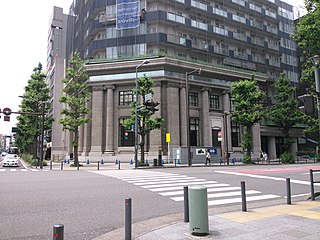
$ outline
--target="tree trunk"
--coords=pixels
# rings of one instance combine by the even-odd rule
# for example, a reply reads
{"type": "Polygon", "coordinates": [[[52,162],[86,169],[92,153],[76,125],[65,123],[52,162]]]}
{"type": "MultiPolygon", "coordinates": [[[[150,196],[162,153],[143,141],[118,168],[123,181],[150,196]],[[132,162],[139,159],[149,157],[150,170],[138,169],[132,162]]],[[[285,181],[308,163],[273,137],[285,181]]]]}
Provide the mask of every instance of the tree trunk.
{"type": "Polygon", "coordinates": [[[74,149],[73,147],[74,151],[74,165],[77,166],[78,166],[79,161],[78,156],[78,149],[79,135],[79,131],[77,128],[76,131],[74,133],[74,143],[73,141],[74,149]]]}

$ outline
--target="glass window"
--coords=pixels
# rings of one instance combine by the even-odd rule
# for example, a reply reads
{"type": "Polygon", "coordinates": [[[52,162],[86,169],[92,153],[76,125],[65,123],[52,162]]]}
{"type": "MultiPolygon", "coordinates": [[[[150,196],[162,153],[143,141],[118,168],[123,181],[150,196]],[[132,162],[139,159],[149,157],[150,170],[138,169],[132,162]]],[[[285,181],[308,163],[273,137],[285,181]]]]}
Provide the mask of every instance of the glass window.
{"type": "Polygon", "coordinates": [[[130,130],[124,128],[123,123],[123,121],[126,119],[124,118],[120,118],[119,121],[119,137],[118,135],[119,141],[119,147],[132,146],[134,146],[135,141],[134,136],[134,131],[130,130]]]}
{"type": "Polygon", "coordinates": [[[209,95],[209,104],[210,108],[216,110],[220,110],[220,96],[218,95],[209,95]]]}
{"type": "Polygon", "coordinates": [[[132,91],[133,90],[128,90],[130,91],[120,91],[119,94],[119,105],[122,106],[127,106],[131,104],[131,102],[135,101],[135,96],[132,91]]]}
{"type": "Polygon", "coordinates": [[[232,133],[231,131],[232,145],[234,147],[239,147],[240,145],[240,129],[239,124],[234,121],[231,121],[232,133]]]}
{"type": "Polygon", "coordinates": [[[199,144],[199,119],[197,118],[190,118],[190,146],[198,146],[199,144]]]}
{"type": "Polygon", "coordinates": [[[192,106],[197,107],[198,105],[198,93],[193,92],[189,92],[189,106],[192,106]]]}

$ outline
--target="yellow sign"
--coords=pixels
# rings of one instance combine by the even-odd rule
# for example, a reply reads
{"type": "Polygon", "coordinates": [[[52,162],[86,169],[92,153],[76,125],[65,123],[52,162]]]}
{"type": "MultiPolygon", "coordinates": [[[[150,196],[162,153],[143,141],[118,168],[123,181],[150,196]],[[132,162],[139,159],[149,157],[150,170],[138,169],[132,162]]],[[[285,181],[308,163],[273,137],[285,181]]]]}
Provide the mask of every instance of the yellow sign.
{"type": "Polygon", "coordinates": [[[166,133],[166,142],[169,143],[170,143],[170,133],[166,133]]]}

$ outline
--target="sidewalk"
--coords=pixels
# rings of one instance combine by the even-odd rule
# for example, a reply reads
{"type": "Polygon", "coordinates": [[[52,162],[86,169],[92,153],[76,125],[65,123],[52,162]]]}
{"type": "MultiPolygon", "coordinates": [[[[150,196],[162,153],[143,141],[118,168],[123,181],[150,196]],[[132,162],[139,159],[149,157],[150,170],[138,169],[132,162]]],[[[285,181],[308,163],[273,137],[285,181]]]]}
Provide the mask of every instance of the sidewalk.
{"type": "MultiPolygon", "coordinates": [[[[132,237],[136,240],[176,240],[199,239],[232,240],[312,240],[320,239],[320,199],[313,201],[306,201],[294,203],[290,205],[279,205],[248,210],[247,212],[243,212],[239,211],[214,215],[209,215],[209,234],[203,237],[193,236],[189,227],[189,223],[184,223],[182,214],[175,214],[148,220],[142,222],[136,223],[132,225],[132,237]]],[[[124,239],[124,227],[110,232],[95,239],[96,240],[124,239]]]]}
{"type": "Polygon", "coordinates": [[[179,222],[149,232],[141,235],[135,238],[141,240],[157,239],[161,240],[188,239],[217,239],[232,240],[265,239],[275,240],[279,239],[293,240],[300,239],[320,239],[320,201],[307,201],[286,205],[280,205],[272,207],[254,209],[247,212],[236,212],[217,215],[209,217],[209,229],[210,233],[205,237],[197,237],[190,234],[189,223],[179,222]]]}

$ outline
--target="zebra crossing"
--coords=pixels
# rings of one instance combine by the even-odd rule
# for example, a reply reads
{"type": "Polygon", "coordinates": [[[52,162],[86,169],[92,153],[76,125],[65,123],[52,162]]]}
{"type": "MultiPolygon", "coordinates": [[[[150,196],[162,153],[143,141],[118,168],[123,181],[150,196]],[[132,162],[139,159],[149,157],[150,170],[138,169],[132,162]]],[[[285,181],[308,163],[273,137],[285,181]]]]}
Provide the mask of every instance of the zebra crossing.
{"type": "MultiPolygon", "coordinates": [[[[176,202],[180,202],[184,200],[183,186],[201,185],[207,188],[208,198],[208,206],[222,205],[225,204],[239,203],[242,201],[241,194],[241,188],[238,186],[231,186],[225,183],[219,183],[214,181],[172,173],[154,172],[142,170],[134,170],[136,171],[129,170],[115,171],[109,170],[111,171],[88,171],[93,173],[115,178],[140,187],[168,198],[176,202]]],[[[247,202],[279,198],[279,195],[269,194],[263,194],[262,192],[254,190],[246,190],[246,198],[247,202]]]]}
{"type": "Polygon", "coordinates": [[[40,169],[24,168],[1,168],[0,171],[0,173],[9,172],[45,172],[50,170],[48,169],[40,169]]]}

